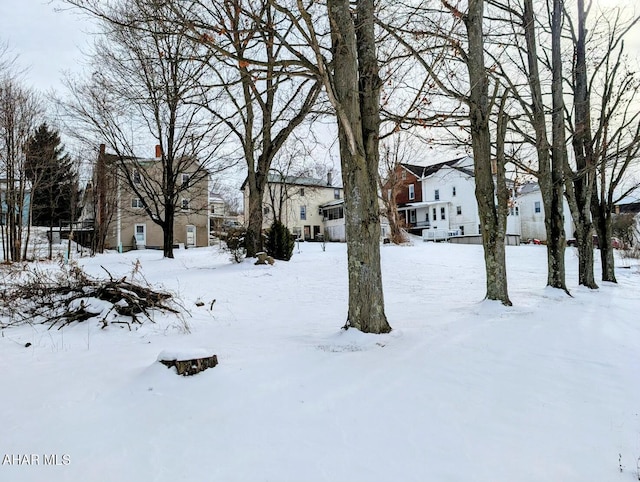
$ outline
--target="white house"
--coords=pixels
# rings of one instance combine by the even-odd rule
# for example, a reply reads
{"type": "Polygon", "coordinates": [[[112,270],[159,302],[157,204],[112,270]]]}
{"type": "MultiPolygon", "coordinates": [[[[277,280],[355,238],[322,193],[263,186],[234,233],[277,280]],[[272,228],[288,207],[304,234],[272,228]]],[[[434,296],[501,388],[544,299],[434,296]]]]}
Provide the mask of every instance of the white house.
{"type": "MultiPolygon", "coordinates": [[[[424,240],[439,240],[448,239],[455,236],[479,236],[481,228],[475,194],[475,181],[472,158],[468,156],[425,167],[420,178],[421,201],[405,203],[399,207],[399,211],[405,214],[407,225],[420,231],[424,240]]],[[[507,235],[520,236],[519,214],[516,201],[512,198],[510,202],[511,209],[507,221],[507,235]]]]}
{"type": "MultiPolygon", "coordinates": [[[[517,198],[519,209],[521,228],[521,236],[524,241],[535,239],[544,242],[547,240],[545,225],[545,218],[544,207],[540,188],[538,183],[534,182],[530,182],[522,185],[518,190],[517,198]]],[[[567,238],[573,238],[574,227],[569,206],[566,200],[563,197],[564,228],[567,238]]]]}

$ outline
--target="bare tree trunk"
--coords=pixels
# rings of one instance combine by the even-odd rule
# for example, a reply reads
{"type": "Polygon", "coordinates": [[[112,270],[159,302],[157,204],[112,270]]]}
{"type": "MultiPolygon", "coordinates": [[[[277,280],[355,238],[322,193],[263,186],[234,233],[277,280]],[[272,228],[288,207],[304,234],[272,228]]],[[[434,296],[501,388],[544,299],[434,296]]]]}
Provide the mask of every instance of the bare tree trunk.
{"type": "Polygon", "coordinates": [[[248,221],[247,231],[245,241],[247,257],[253,257],[259,252],[263,251],[263,239],[262,235],[263,213],[263,205],[264,195],[266,187],[267,173],[257,172],[249,174],[248,181],[249,192],[248,221]]]}
{"type": "Polygon", "coordinates": [[[491,137],[489,125],[490,109],[488,91],[488,79],[484,61],[484,47],[483,20],[484,0],[470,0],[467,14],[464,19],[468,37],[468,56],[466,64],[469,72],[470,92],[468,100],[476,186],[476,196],[480,219],[485,260],[487,299],[500,301],[505,305],[512,305],[508,295],[505,255],[504,229],[501,229],[499,215],[494,202],[494,183],[491,165],[491,137]]]}
{"type": "Polygon", "coordinates": [[[593,217],[595,221],[595,227],[598,237],[602,271],[602,281],[617,283],[615,272],[615,265],[614,250],[612,240],[613,233],[612,224],[612,216],[611,211],[606,203],[600,203],[594,191],[594,198],[591,206],[593,217]]]}
{"type": "Polygon", "coordinates": [[[391,331],[385,315],[380,262],[380,227],[377,194],[379,123],[379,100],[381,84],[375,48],[374,23],[374,0],[357,0],[355,26],[348,0],[328,0],[328,6],[333,52],[333,86],[338,116],[339,139],[342,171],[345,195],[345,216],[348,253],[349,298],[348,318],[345,328],[353,327],[364,332],[383,333],[391,331]]]}
{"type": "MultiPolygon", "coordinates": [[[[536,135],[536,147],[538,159],[538,180],[541,191],[545,214],[545,226],[547,237],[547,258],[548,270],[547,285],[551,287],[561,289],[568,293],[566,285],[565,260],[566,235],[564,231],[563,190],[564,143],[556,146],[552,154],[547,132],[546,116],[544,108],[538,63],[537,42],[533,5],[533,0],[525,0],[523,21],[527,46],[527,54],[529,69],[529,83],[532,97],[533,125],[536,135]]],[[[560,83],[560,91],[556,93],[557,84],[552,91],[561,97],[554,99],[556,103],[561,100],[562,92],[561,77],[553,78],[560,83]]],[[[559,109],[560,119],[562,121],[562,109],[559,109]]],[[[556,67],[561,68],[561,62],[556,67]]]]}
{"type": "Polygon", "coordinates": [[[584,0],[578,0],[578,32],[577,36],[574,75],[574,91],[575,131],[572,142],[576,160],[576,172],[573,181],[575,195],[574,220],[576,226],[579,263],[579,284],[592,289],[598,288],[594,275],[594,258],[592,237],[593,227],[591,216],[591,196],[594,185],[595,170],[594,163],[594,155],[591,134],[591,119],[586,60],[586,14],[584,8],[584,0]]]}

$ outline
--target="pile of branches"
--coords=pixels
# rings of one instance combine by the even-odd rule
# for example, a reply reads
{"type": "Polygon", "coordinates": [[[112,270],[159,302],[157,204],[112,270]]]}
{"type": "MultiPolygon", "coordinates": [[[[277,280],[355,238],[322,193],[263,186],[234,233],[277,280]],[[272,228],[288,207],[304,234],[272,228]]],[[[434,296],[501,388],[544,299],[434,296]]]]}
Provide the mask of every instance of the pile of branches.
{"type": "Polygon", "coordinates": [[[153,310],[181,314],[180,306],[173,300],[172,294],[154,289],[143,277],[143,283],[133,282],[134,272],[130,281],[125,277],[115,278],[103,267],[110,279],[95,278],[86,274],[79,266],[73,264],[55,269],[43,269],[37,265],[33,266],[23,265],[21,270],[9,270],[5,272],[4,286],[0,292],[0,328],[25,323],[49,324],[49,329],[55,326],[59,329],[70,324],[95,319],[101,323],[102,329],[111,324],[125,324],[131,329],[132,324],[142,324],[147,320],[153,322],[153,310]]]}

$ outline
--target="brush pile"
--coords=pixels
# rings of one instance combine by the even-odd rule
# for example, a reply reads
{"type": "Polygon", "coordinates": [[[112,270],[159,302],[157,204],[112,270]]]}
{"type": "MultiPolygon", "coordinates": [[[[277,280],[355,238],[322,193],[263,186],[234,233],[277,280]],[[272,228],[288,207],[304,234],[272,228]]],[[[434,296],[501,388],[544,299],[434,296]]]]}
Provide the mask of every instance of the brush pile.
{"type": "Polygon", "coordinates": [[[127,325],[131,330],[132,324],[142,324],[146,321],[153,321],[154,311],[173,313],[179,315],[181,311],[180,306],[174,301],[171,293],[154,289],[141,277],[141,283],[133,281],[138,270],[133,271],[129,281],[126,276],[116,279],[105,269],[110,279],[103,279],[91,277],[75,264],[54,269],[50,265],[44,269],[37,265],[22,265],[19,270],[14,266],[4,269],[3,287],[0,293],[0,328],[26,323],[48,324],[50,329],[55,327],[59,329],[68,325],[94,319],[100,323],[103,329],[112,324],[127,325]]]}

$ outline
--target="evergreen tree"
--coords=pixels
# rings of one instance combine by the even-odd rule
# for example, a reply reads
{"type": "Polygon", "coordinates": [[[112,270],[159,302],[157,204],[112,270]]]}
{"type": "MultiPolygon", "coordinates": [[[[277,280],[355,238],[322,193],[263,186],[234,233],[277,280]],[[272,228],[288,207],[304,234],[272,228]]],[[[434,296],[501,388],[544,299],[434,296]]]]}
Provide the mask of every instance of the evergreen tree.
{"type": "Polygon", "coordinates": [[[78,194],[78,176],[68,155],[65,151],[58,132],[43,122],[37,129],[27,144],[26,167],[26,173],[31,185],[32,224],[38,226],[58,226],[61,221],[73,221],[73,211],[72,206],[78,194]]]}
{"type": "Polygon", "coordinates": [[[276,259],[287,261],[291,259],[295,243],[294,238],[288,228],[284,224],[277,220],[272,225],[269,231],[266,245],[267,253],[276,259]]]}

